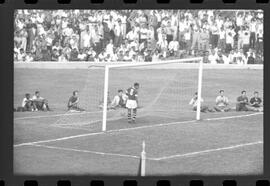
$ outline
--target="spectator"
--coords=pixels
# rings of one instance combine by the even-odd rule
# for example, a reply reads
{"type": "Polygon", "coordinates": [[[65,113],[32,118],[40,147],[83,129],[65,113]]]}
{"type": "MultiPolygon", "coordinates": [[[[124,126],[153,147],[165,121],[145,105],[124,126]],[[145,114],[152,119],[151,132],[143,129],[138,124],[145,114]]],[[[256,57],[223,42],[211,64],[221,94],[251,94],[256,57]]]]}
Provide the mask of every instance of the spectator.
{"type": "MultiPolygon", "coordinates": [[[[143,60],[150,58],[144,56],[145,50],[149,50],[151,56],[155,52],[165,60],[169,58],[190,57],[200,54],[201,51],[205,53],[210,49],[216,49],[220,50],[222,58],[221,62],[227,57],[231,58],[231,51],[236,49],[246,56],[248,63],[253,63],[248,52],[250,48],[253,49],[252,59],[255,55],[254,63],[262,63],[263,59],[263,14],[261,11],[253,10],[248,11],[242,10],[237,11],[233,10],[127,10],[106,10],[102,11],[90,10],[22,10],[17,10],[14,21],[15,25],[14,34],[14,61],[64,61],[77,60],[98,61],[100,56],[106,53],[103,61],[125,59],[127,61],[138,59],[143,60]],[[88,53],[91,47],[93,52],[88,53]],[[134,52],[137,57],[133,58],[134,52]]],[[[230,60],[231,63],[236,63],[230,60]]]]}

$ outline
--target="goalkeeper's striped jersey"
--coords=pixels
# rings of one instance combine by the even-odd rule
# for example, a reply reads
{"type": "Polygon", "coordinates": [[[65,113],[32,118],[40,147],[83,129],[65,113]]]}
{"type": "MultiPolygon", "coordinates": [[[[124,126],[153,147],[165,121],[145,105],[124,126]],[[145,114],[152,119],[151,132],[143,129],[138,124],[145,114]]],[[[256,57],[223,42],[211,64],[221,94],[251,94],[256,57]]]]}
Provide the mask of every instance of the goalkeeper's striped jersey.
{"type": "Polygon", "coordinates": [[[128,95],[128,100],[136,100],[138,95],[138,94],[137,90],[133,87],[131,87],[127,89],[126,92],[127,97],[128,95]]]}

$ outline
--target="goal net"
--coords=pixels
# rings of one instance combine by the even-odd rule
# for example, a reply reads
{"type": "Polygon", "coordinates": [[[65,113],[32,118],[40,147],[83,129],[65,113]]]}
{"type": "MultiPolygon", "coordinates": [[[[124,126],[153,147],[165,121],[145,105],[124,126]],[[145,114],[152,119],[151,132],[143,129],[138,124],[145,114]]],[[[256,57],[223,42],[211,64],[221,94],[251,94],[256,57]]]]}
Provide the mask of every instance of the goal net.
{"type": "MultiPolygon", "coordinates": [[[[198,92],[198,101],[201,96],[202,72],[202,58],[191,58],[187,59],[180,59],[176,60],[142,63],[109,64],[104,66],[90,66],[87,71],[85,82],[85,86],[79,92],[79,106],[87,111],[76,113],[68,112],[59,118],[56,124],[67,127],[79,127],[93,131],[102,129],[103,131],[130,127],[151,125],[185,121],[195,119],[200,119],[200,109],[197,109],[197,112],[193,111],[189,103],[195,92],[198,92]],[[127,110],[124,108],[111,109],[111,103],[118,94],[118,89],[124,92],[136,82],[140,83],[140,87],[138,91],[138,104],[136,124],[128,124],[127,115],[127,110]]],[[[201,106],[198,103],[198,108],[201,106]]]]}

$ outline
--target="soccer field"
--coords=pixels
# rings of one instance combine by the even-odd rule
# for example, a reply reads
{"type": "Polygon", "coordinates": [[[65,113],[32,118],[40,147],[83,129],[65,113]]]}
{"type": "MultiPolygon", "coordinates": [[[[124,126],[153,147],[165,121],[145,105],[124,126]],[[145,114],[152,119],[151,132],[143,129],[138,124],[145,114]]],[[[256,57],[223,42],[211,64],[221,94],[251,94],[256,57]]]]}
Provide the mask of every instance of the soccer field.
{"type": "MultiPolygon", "coordinates": [[[[214,174],[212,175],[227,174],[245,175],[250,174],[263,174],[263,114],[248,112],[206,113],[201,114],[202,121],[195,121],[195,114],[188,104],[197,88],[197,70],[193,69],[170,69],[165,70],[159,69],[131,69],[123,71],[115,71],[110,74],[109,89],[111,98],[119,88],[126,89],[136,81],[140,82],[139,100],[143,108],[138,110],[137,124],[128,124],[126,116],[119,115],[113,117],[115,111],[108,111],[108,117],[114,118],[107,123],[107,132],[101,132],[101,111],[93,112],[89,110],[85,113],[79,114],[65,115],[67,102],[73,90],[79,90],[81,98],[87,94],[94,98],[91,104],[96,106],[102,97],[103,69],[88,70],[78,69],[14,69],[14,107],[20,105],[25,93],[40,90],[42,96],[48,99],[53,112],[28,112],[14,113],[14,172],[18,174],[53,175],[57,174],[94,175],[137,175],[139,166],[140,155],[142,148],[142,141],[146,142],[146,175],[214,174]]],[[[203,75],[202,96],[206,105],[213,106],[219,90],[224,89],[231,106],[235,106],[236,98],[242,90],[246,90],[249,99],[256,89],[263,98],[263,70],[239,69],[229,69],[225,70],[205,69],[203,75]]],[[[86,102],[82,98],[81,102],[86,102]]]]}

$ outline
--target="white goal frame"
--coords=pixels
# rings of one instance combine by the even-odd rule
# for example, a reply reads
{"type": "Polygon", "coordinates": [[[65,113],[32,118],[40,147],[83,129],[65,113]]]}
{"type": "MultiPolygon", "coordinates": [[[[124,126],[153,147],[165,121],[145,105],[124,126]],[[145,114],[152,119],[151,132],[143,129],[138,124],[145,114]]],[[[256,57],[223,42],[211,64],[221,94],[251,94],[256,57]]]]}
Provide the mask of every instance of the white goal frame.
{"type": "Polygon", "coordinates": [[[196,120],[200,120],[201,94],[202,84],[203,64],[203,57],[197,57],[195,58],[191,58],[175,60],[162,61],[154,62],[133,63],[121,64],[111,64],[105,65],[104,87],[104,97],[103,108],[102,127],[102,131],[104,132],[106,131],[107,117],[107,99],[108,93],[109,77],[109,73],[110,69],[115,68],[125,67],[129,67],[157,65],[161,65],[174,63],[178,63],[192,61],[199,61],[198,80],[198,91],[197,89],[198,96],[197,107],[196,116],[196,120]]]}

